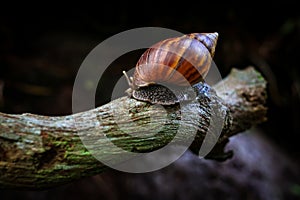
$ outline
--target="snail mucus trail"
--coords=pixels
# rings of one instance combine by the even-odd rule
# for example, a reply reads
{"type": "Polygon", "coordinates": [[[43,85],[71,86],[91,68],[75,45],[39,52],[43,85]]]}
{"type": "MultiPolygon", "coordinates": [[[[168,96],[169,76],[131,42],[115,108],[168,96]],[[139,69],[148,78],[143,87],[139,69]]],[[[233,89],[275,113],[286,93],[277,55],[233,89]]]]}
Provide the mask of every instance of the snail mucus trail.
{"type": "Polygon", "coordinates": [[[149,102],[153,104],[170,105],[185,101],[193,100],[197,95],[190,86],[199,83],[197,87],[193,87],[197,93],[208,87],[204,82],[204,80],[210,68],[215,51],[218,38],[218,33],[214,33],[193,33],[184,35],[180,37],[166,39],[155,44],[144,52],[138,61],[136,65],[133,77],[128,77],[125,71],[123,71],[124,74],[130,87],[126,92],[132,97],[138,100],[149,102]]]}

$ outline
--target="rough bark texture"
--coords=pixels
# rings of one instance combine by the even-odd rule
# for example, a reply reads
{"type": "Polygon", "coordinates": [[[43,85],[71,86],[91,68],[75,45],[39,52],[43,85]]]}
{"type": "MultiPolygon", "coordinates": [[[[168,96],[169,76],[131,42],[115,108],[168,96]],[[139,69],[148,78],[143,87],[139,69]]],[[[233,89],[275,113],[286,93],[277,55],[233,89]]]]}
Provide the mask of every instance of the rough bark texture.
{"type": "Polygon", "coordinates": [[[191,139],[192,132],[197,131],[197,135],[192,145],[193,149],[199,150],[199,147],[208,131],[214,136],[215,125],[220,116],[223,120],[223,129],[217,145],[223,147],[229,137],[266,120],[266,82],[259,73],[251,67],[241,71],[233,69],[228,77],[214,87],[214,89],[210,88],[204,92],[199,91],[197,100],[180,105],[162,107],[142,102],[126,97],[120,98],[100,107],[88,111],[67,116],[52,117],[29,114],[16,115],[0,113],[0,188],[39,189],[51,187],[75,180],[81,177],[90,176],[100,173],[107,167],[94,158],[95,154],[102,159],[109,159],[111,154],[115,155],[113,162],[117,163],[123,160],[123,151],[111,152],[109,141],[127,151],[136,152],[150,152],[166,145],[175,137],[179,143],[184,143],[191,139]],[[181,134],[176,134],[179,126],[184,130],[181,134]],[[226,93],[221,89],[226,86],[226,93]],[[88,144],[89,150],[84,146],[88,144]],[[181,113],[185,113],[184,118],[181,113]]]}

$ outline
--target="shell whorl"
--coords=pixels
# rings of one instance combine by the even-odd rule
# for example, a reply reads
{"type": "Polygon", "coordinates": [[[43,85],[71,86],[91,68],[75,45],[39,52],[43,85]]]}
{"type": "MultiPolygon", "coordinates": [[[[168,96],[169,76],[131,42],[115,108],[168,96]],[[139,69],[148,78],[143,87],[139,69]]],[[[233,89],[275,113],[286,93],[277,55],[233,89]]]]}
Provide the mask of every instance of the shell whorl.
{"type": "Polygon", "coordinates": [[[212,33],[195,33],[189,34],[191,38],[192,37],[198,40],[204,44],[209,51],[212,57],[214,56],[218,38],[218,33],[216,32],[212,33]]]}

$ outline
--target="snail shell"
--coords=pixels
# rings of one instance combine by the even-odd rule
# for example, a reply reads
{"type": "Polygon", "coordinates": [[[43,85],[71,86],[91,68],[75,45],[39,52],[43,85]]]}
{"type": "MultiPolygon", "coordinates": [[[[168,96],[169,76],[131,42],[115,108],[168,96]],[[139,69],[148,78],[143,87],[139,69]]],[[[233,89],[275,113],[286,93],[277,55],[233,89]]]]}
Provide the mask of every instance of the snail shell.
{"type": "Polygon", "coordinates": [[[133,77],[128,78],[125,72],[130,88],[127,93],[136,99],[164,105],[169,105],[177,103],[180,101],[188,100],[193,98],[183,93],[184,89],[177,89],[170,91],[162,85],[172,85],[183,88],[203,81],[209,70],[211,65],[212,59],[214,55],[218,37],[218,33],[193,33],[174,38],[166,39],[155,44],[144,52],[137,63],[133,77]]]}

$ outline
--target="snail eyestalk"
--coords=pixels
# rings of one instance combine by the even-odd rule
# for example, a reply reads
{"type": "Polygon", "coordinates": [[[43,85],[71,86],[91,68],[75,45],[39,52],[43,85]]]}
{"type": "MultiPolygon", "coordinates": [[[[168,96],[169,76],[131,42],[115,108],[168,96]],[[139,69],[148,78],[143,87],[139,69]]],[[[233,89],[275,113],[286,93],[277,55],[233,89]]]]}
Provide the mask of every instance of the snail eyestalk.
{"type": "Polygon", "coordinates": [[[125,92],[130,96],[132,96],[132,93],[135,88],[136,88],[133,83],[133,78],[132,77],[128,77],[127,73],[124,71],[123,72],[123,73],[129,86],[129,90],[128,88],[125,92]]]}
{"type": "Polygon", "coordinates": [[[132,77],[129,78],[126,72],[124,70],[123,73],[129,86],[132,87],[133,86],[132,77]]]}

